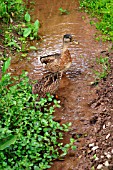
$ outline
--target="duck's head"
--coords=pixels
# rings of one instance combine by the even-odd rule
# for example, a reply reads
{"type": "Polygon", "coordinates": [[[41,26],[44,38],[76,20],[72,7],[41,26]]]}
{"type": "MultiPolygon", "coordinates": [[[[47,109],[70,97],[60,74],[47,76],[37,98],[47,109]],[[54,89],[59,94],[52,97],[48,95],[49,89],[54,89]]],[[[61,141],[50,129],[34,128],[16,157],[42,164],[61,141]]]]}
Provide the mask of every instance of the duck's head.
{"type": "Polygon", "coordinates": [[[63,42],[65,43],[72,42],[72,35],[70,34],[65,34],[63,37],[63,42]]]}

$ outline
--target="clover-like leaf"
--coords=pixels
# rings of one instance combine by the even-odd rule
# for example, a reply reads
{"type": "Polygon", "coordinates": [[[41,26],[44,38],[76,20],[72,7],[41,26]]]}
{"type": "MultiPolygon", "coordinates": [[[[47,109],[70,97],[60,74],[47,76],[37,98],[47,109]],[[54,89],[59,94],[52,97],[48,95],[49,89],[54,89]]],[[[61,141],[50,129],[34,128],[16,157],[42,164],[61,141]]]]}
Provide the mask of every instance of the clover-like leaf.
{"type": "Polygon", "coordinates": [[[31,28],[25,28],[23,34],[23,35],[25,38],[29,36],[31,32],[31,28]]]}
{"type": "Polygon", "coordinates": [[[30,22],[31,18],[28,12],[26,12],[25,16],[25,20],[26,22],[30,22]]]}
{"type": "Polygon", "coordinates": [[[17,136],[15,135],[11,135],[7,137],[0,140],[0,150],[3,150],[8,147],[12,144],[14,144],[17,138],[17,136]]]}
{"type": "Polygon", "coordinates": [[[7,69],[8,69],[10,65],[11,58],[10,56],[7,60],[7,62],[6,60],[2,68],[2,72],[5,73],[7,69]]]}

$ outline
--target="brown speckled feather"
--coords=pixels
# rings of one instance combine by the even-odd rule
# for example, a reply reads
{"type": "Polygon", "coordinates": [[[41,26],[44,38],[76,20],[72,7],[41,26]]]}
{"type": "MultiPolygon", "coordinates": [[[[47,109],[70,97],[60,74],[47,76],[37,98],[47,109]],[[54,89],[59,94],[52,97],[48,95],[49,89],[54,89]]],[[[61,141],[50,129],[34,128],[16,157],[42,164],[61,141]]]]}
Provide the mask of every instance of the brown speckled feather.
{"type": "Polygon", "coordinates": [[[40,57],[40,60],[42,64],[45,63],[43,64],[48,64],[54,62],[55,59],[59,59],[61,55],[62,54],[57,53],[56,54],[44,56],[40,57]]]}
{"type": "Polygon", "coordinates": [[[62,76],[60,72],[56,72],[58,73],[50,73],[48,74],[38,81],[38,83],[34,84],[32,88],[32,93],[35,94],[39,94],[39,97],[46,97],[46,93],[55,94],[55,93],[57,90],[58,89],[61,78],[61,76],[62,76]]]}
{"type": "Polygon", "coordinates": [[[66,52],[65,50],[61,57],[60,62],[60,70],[65,71],[71,66],[72,62],[72,59],[69,51],[67,48],[66,52]]]}
{"type": "Polygon", "coordinates": [[[65,71],[71,66],[72,60],[70,53],[68,49],[68,45],[72,40],[72,36],[70,34],[66,34],[65,36],[64,34],[63,41],[63,52],[60,54],[57,53],[55,54],[41,57],[40,60],[43,65],[43,67],[47,70],[51,72],[59,72],[59,71],[63,73],[65,71]]]}
{"type": "Polygon", "coordinates": [[[45,66],[45,70],[46,69],[51,72],[57,72],[61,71],[61,72],[65,71],[71,66],[72,60],[69,50],[67,48],[67,50],[62,53],[64,54],[59,55],[61,54],[57,54],[53,56],[49,55],[51,56],[42,57],[41,60],[42,64],[45,64],[44,68],[45,66]]]}

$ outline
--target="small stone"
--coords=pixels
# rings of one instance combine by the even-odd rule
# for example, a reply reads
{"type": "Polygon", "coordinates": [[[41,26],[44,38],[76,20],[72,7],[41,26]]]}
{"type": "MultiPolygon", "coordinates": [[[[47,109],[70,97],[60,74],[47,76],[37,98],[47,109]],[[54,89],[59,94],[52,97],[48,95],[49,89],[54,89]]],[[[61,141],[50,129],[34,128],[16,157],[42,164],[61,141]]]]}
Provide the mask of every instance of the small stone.
{"type": "Polygon", "coordinates": [[[108,154],[106,156],[108,159],[112,157],[110,156],[112,155],[108,154]]]}
{"type": "Polygon", "coordinates": [[[88,145],[90,146],[88,147],[93,147],[94,145],[94,143],[92,143],[88,145]]]}
{"type": "Polygon", "coordinates": [[[107,128],[106,127],[105,123],[103,126],[103,129],[107,128]]]}
{"type": "Polygon", "coordinates": [[[97,157],[94,159],[97,161],[100,159],[97,157]]]}
{"type": "Polygon", "coordinates": [[[107,161],[106,160],[104,164],[107,168],[109,166],[109,162],[107,161]]]}
{"type": "Polygon", "coordinates": [[[87,151],[88,154],[92,152],[90,149],[87,151]]]}
{"type": "Polygon", "coordinates": [[[109,133],[106,137],[107,140],[110,136],[110,135],[109,133]]]}
{"type": "Polygon", "coordinates": [[[111,122],[109,122],[108,121],[107,126],[110,126],[111,124],[111,122]]]}
{"type": "Polygon", "coordinates": [[[104,157],[104,155],[101,155],[102,160],[104,157]]]}
{"type": "Polygon", "coordinates": [[[113,148],[111,151],[112,155],[113,153],[113,148]]]}
{"type": "Polygon", "coordinates": [[[96,146],[95,146],[91,149],[94,151],[98,149],[100,147],[96,146]]]}
{"type": "Polygon", "coordinates": [[[104,152],[104,155],[107,155],[107,152],[104,152]]]}
{"type": "Polygon", "coordinates": [[[97,169],[101,169],[103,166],[104,165],[100,164],[97,166],[97,169]]]}

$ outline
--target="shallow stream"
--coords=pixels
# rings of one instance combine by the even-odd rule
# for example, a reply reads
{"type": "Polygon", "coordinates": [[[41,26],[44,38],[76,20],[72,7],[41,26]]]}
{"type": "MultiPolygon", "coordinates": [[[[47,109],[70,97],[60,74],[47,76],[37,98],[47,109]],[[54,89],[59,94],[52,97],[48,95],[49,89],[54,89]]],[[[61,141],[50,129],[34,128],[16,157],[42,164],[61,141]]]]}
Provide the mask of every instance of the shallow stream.
{"type": "Polygon", "coordinates": [[[93,116],[93,110],[89,107],[88,103],[95,97],[95,88],[91,88],[90,83],[95,80],[94,78],[95,76],[93,70],[96,69],[96,65],[95,58],[100,55],[100,52],[108,49],[110,44],[100,41],[96,42],[95,37],[96,31],[95,27],[90,25],[90,20],[87,14],[84,13],[79,10],[79,4],[78,0],[60,0],[62,1],[55,0],[51,1],[45,0],[35,0],[34,10],[32,13],[34,20],[39,19],[41,26],[40,30],[39,35],[41,35],[41,41],[35,41],[32,45],[37,47],[38,51],[34,51],[29,53],[30,60],[26,59],[20,60],[14,57],[10,68],[13,73],[19,74],[23,70],[27,70],[31,79],[37,80],[43,76],[46,72],[42,66],[39,60],[40,56],[61,52],[62,46],[62,39],[63,35],[68,33],[72,35],[74,40],[79,43],[71,43],[69,49],[73,60],[72,65],[68,71],[64,74],[61,82],[60,87],[57,93],[61,102],[61,108],[56,111],[55,115],[55,119],[61,123],[68,122],[72,122],[72,126],[69,132],[65,137],[65,141],[68,142],[70,137],[75,137],[76,139],[76,134],[82,135],[78,142],[76,142],[77,147],[78,147],[77,151],[71,152],[66,156],[65,160],[61,161],[55,161],[51,169],[49,170],[76,170],[79,163],[80,155],[78,154],[84,144],[84,140],[87,135],[88,131],[90,127],[89,119],[93,116]],[[67,15],[60,15],[59,8],[61,7],[68,10],[71,13],[67,15]]]}

